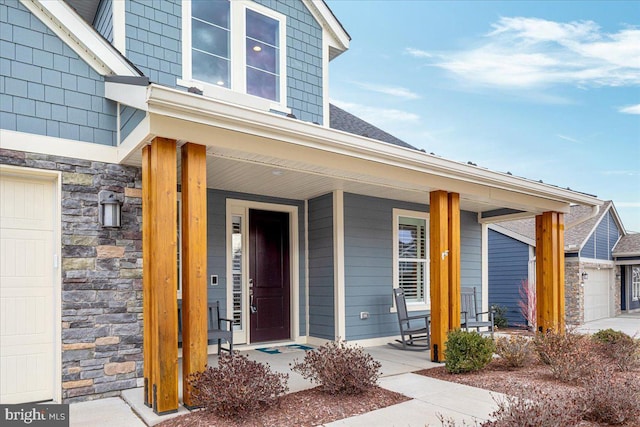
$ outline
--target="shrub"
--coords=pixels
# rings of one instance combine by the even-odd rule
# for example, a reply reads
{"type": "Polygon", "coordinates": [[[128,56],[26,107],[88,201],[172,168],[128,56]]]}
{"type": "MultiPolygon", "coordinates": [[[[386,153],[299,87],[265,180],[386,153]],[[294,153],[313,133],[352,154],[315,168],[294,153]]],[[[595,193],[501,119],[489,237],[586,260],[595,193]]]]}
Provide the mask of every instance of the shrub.
{"type": "Polygon", "coordinates": [[[205,371],[192,374],[188,377],[188,382],[193,388],[193,395],[195,404],[204,408],[205,411],[213,412],[223,418],[242,418],[257,410],[261,410],[278,402],[280,396],[287,392],[288,388],[287,384],[288,374],[276,373],[271,372],[269,365],[249,360],[247,356],[234,351],[233,355],[224,354],[220,356],[218,367],[208,367],[205,371]]]}
{"type": "Polygon", "coordinates": [[[487,427],[562,427],[577,426],[581,419],[582,410],[571,399],[565,399],[543,393],[539,390],[533,390],[530,395],[506,396],[502,399],[494,398],[499,408],[491,414],[492,420],[484,422],[480,426],[487,427]]]}
{"type": "Polygon", "coordinates": [[[348,346],[344,340],[336,342],[329,342],[313,351],[307,351],[303,361],[294,360],[292,370],[299,373],[305,378],[320,385],[323,391],[332,395],[339,394],[359,394],[375,386],[380,375],[381,364],[375,360],[359,346],[348,346]]]}
{"type": "Polygon", "coordinates": [[[492,359],[495,346],[492,340],[488,337],[484,337],[476,332],[471,332],[463,331],[458,329],[448,333],[445,352],[445,366],[448,371],[452,373],[458,373],[475,371],[484,368],[492,359]]]}
{"type": "MultiPolygon", "coordinates": [[[[581,396],[581,401],[585,410],[584,419],[590,421],[607,424],[622,424],[640,420],[640,384],[630,378],[624,379],[617,378],[610,372],[602,371],[588,378],[584,383],[584,390],[581,396]]],[[[632,425],[639,425],[635,423],[632,425]]]]}
{"type": "Polygon", "coordinates": [[[610,359],[620,371],[629,371],[640,365],[640,340],[637,340],[622,332],[611,329],[600,330],[591,336],[601,354],[610,359]]]}
{"type": "Polygon", "coordinates": [[[508,324],[508,318],[507,320],[506,315],[508,308],[504,306],[496,305],[491,306],[491,310],[494,311],[494,323],[495,327],[500,328],[507,328],[508,324]]]}
{"type": "Polygon", "coordinates": [[[534,344],[539,357],[542,363],[547,364],[553,377],[561,381],[569,383],[575,383],[581,378],[589,377],[598,365],[597,355],[594,352],[594,346],[588,336],[580,334],[572,330],[568,330],[564,332],[558,331],[552,331],[537,334],[534,340],[534,344]]]}
{"type": "Polygon", "coordinates": [[[522,336],[515,335],[508,338],[504,337],[499,337],[496,341],[496,352],[506,363],[509,367],[521,367],[531,360],[534,347],[532,340],[522,336]]]}

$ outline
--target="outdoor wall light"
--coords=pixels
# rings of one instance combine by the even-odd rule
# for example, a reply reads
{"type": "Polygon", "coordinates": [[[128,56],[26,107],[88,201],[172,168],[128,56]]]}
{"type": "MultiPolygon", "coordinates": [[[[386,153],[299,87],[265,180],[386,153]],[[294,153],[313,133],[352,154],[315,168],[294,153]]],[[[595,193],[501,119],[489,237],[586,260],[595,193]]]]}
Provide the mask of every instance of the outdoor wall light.
{"type": "Polygon", "coordinates": [[[99,220],[102,227],[106,227],[119,228],[121,225],[121,207],[122,203],[118,198],[115,192],[101,191],[99,194],[99,220]]]}
{"type": "Polygon", "coordinates": [[[588,279],[589,276],[587,272],[582,272],[581,276],[582,280],[583,281],[589,280],[588,279]]]}

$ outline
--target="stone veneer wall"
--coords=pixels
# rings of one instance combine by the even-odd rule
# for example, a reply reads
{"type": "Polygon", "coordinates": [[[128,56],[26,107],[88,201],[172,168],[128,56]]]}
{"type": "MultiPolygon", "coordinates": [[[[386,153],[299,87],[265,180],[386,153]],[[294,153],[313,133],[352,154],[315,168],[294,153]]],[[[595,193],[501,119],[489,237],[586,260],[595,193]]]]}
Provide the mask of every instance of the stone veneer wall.
{"type": "Polygon", "coordinates": [[[614,308],[613,316],[619,316],[622,312],[621,303],[622,305],[621,296],[621,290],[622,286],[621,279],[621,272],[622,266],[616,265],[614,268],[614,286],[613,290],[614,300],[615,307],[614,308]]]}
{"type": "Polygon", "coordinates": [[[584,291],[579,274],[581,270],[581,264],[574,258],[572,259],[565,259],[565,321],[567,325],[578,325],[583,323],[584,315],[584,291]]]}
{"type": "Polygon", "coordinates": [[[142,256],[141,207],[141,170],[134,167],[0,149],[0,164],[59,171],[62,175],[61,226],[62,248],[62,305],[61,309],[62,319],[62,401],[68,403],[118,395],[121,390],[135,387],[142,375],[142,256]],[[98,222],[98,193],[102,189],[124,194],[122,210],[122,227],[118,229],[103,229],[98,222]]]}

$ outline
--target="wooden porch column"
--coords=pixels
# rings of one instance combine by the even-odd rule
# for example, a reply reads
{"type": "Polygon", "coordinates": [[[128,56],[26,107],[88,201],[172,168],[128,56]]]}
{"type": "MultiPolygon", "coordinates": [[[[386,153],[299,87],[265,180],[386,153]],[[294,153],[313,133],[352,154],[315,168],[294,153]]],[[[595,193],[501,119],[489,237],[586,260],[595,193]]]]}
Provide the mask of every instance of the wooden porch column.
{"type": "Polygon", "coordinates": [[[178,406],[177,301],[176,295],[177,287],[177,176],[176,141],[157,137],[143,152],[143,179],[147,185],[142,198],[147,201],[143,208],[147,210],[143,232],[144,257],[143,272],[145,291],[152,297],[143,303],[143,315],[145,319],[145,345],[151,356],[148,360],[145,353],[145,366],[149,361],[149,376],[151,398],[150,402],[155,413],[160,415],[177,411],[178,406]]]}
{"type": "Polygon", "coordinates": [[[181,156],[182,176],[181,181],[182,201],[182,309],[183,365],[182,369],[183,389],[183,402],[186,407],[196,406],[192,399],[192,391],[188,384],[187,379],[190,374],[204,370],[207,363],[207,228],[206,158],[206,146],[188,143],[182,146],[181,156]]]}
{"type": "Polygon", "coordinates": [[[448,245],[448,194],[444,191],[432,191],[430,195],[430,286],[431,308],[431,359],[435,362],[444,361],[444,353],[449,327],[449,261],[447,257],[448,245]]]}
{"type": "Polygon", "coordinates": [[[536,216],[536,285],[537,319],[538,331],[545,332],[549,330],[563,331],[565,322],[564,267],[564,221],[563,214],[555,212],[545,212],[541,215],[536,216]]]}
{"type": "Polygon", "coordinates": [[[461,298],[460,289],[460,219],[459,194],[455,193],[448,193],[448,235],[449,251],[448,255],[449,283],[449,330],[460,329],[460,320],[461,316],[460,305],[461,298]]]}

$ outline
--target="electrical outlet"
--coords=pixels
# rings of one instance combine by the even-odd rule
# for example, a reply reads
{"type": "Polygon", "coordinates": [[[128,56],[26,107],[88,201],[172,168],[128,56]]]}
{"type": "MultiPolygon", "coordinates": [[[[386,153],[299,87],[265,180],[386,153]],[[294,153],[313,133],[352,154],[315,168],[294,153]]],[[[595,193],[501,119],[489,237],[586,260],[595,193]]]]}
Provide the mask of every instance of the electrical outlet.
{"type": "Polygon", "coordinates": [[[218,284],[218,275],[211,275],[210,278],[210,286],[217,286],[218,284]]]}
{"type": "Polygon", "coordinates": [[[368,319],[369,317],[369,312],[360,312],[360,318],[361,320],[368,319]]]}

